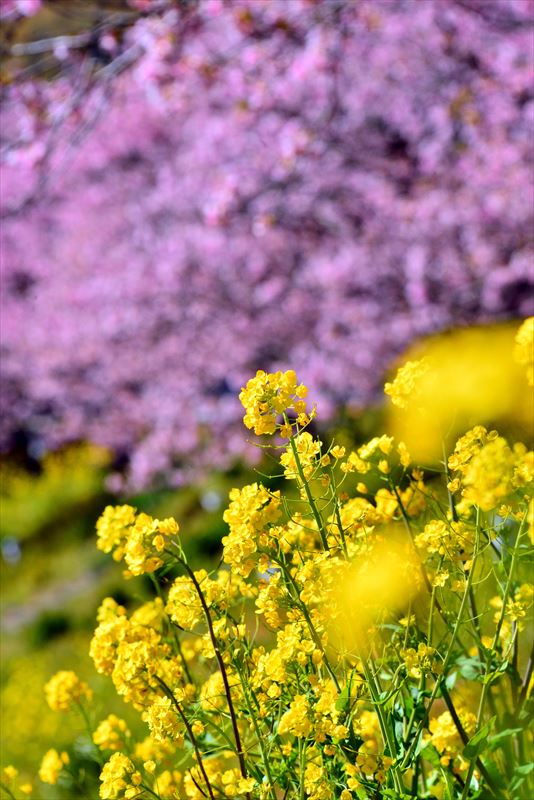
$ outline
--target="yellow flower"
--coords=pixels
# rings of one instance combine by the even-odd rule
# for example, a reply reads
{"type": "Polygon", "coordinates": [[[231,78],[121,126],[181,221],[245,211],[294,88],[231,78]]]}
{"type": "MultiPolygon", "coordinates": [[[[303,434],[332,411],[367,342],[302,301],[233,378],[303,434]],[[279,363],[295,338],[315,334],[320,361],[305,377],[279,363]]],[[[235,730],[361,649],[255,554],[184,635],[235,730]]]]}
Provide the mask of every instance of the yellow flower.
{"type": "MultiPolygon", "coordinates": [[[[203,685],[200,690],[200,704],[203,709],[209,711],[219,711],[226,710],[228,705],[223,678],[221,673],[218,671],[213,673],[203,685]]],[[[233,699],[240,696],[240,684],[239,680],[231,671],[227,669],[227,676],[231,693],[233,699]]]]}
{"type": "Polygon", "coordinates": [[[278,728],[278,734],[282,735],[286,733],[291,733],[300,737],[305,737],[309,735],[312,729],[312,722],[310,718],[310,708],[305,695],[297,694],[290,704],[290,708],[282,715],[278,728]]]}
{"type": "Polygon", "coordinates": [[[344,447],[336,445],[331,448],[330,455],[331,453],[332,457],[338,460],[344,457],[346,451],[344,447]]]}
{"type": "Polygon", "coordinates": [[[432,338],[413,347],[407,355],[408,361],[399,371],[394,381],[386,386],[386,392],[392,396],[392,402],[386,409],[388,430],[399,440],[404,441],[415,460],[423,463],[439,461],[443,456],[443,440],[457,436],[476,421],[482,424],[500,418],[530,427],[532,416],[532,393],[525,392],[525,380],[523,372],[513,357],[515,331],[512,325],[465,328],[432,338]]]}
{"type": "Polygon", "coordinates": [[[182,776],[180,772],[176,770],[170,771],[165,769],[157,778],[157,792],[161,800],[175,800],[180,796],[179,792],[182,776]]]}
{"type": "Polygon", "coordinates": [[[107,506],[98,520],[96,525],[97,537],[97,547],[104,552],[107,553],[114,551],[113,555],[116,561],[122,557],[122,546],[125,542],[128,530],[135,520],[135,509],[127,504],[121,506],[107,506]]]}
{"type": "MultiPolygon", "coordinates": [[[[450,713],[447,710],[437,717],[432,719],[429,724],[429,729],[431,734],[430,741],[442,756],[441,761],[442,765],[448,765],[452,759],[459,755],[463,749],[464,745],[457,728],[450,713]]],[[[464,709],[459,709],[458,714],[462,725],[468,736],[472,736],[476,728],[476,719],[475,715],[464,709]]]]}
{"type": "Polygon", "coordinates": [[[443,520],[431,520],[425,527],[422,533],[415,536],[415,543],[418,548],[426,550],[430,554],[436,553],[440,555],[446,555],[451,556],[456,552],[470,550],[473,544],[474,538],[474,531],[461,522],[447,522],[443,520]]]}
{"type": "MultiPolygon", "coordinates": [[[[172,620],[185,630],[193,630],[204,616],[200,599],[192,580],[186,576],[179,576],[173,583],[169,592],[166,610],[172,620]]],[[[196,573],[197,580],[202,581],[207,577],[207,573],[203,570],[196,573]]]]}
{"type": "Polygon", "coordinates": [[[430,367],[425,358],[417,361],[408,361],[398,370],[394,380],[385,384],[384,392],[390,396],[392,403],[400,408],[406,408],[408,404],[412,399],[417,398],[419,385],[422,377],[427,373],[430,367]]]}
{"type": "Polygon", "coordinates": [[[12,765],[7,765],[9,766],[4,767],[2,771],[4,780],[8,783],[12,782],[16,778],[18,774],[18,770],[12,765]]]}
{"type": "Polygon", "coordinates": [[[45,693],[48,704],[53,711],[66,711],[70,709],[73,703],[80,703],[82,699],[90,700],[93,693],[85,682],[81,681],[73,671],[58,671],[48,682],[45,686],[45,693]]]}
{"type": "Polygon", "coordinates": [[[152,572],[162,566],[163,562],[159,554],[163,551],[167,539],[179,533],[178,523],[172,518],[161,520],[155,519],[144,513],[137,515],[134,508],[127,505],[107,507],[97,522],[97,547],[107,553],[113,551],[113,558],[119,562],[123,557],[129,569],[124,573],[126,577],[152,572]]]}
{"type": "Polygon", "coordinates": [[[369,641],[369,629],[389,615],[403,616],[402,611],[415,599],[422,588],[421,569],[413,553],[410,543],[401,539],[396,540],[390,533],[386,541],[376,544],[364,555],[359,555],[353,563],[347,563],[344,573],[338,568],[331,592],[331,599],[327,602],[329,631],[333,643],[338,642],[339,646],[358,653],[359,649],[369,641]]]}
{"type": "MultiPolygon", "coordinates": [[[[250,379],[240,393],[239,398],[246,411],[243,421],[246,427],[255,431],[256,435],[275,433],[277,427],[276,420],[279,415],[293,411],[301,417],[301,424],[305,424],[302,417],[306,415],[306,403],[303,399],[307,394],[307,388],[303,385],[298,385],[295,372],[291,370],[284,372],[269,373],[259,370],[254,378],[250,379]]],[[[291,434],[286,424],[283,428],[283,436],[287,437],[291,434]]]]}
{"type": "Polygon", "coordinates": [[[50,749],[43,757],[39,771],[39,778],[44,782],[52,785],[56,784],[60,773],[65,765],[69,763],[69,755],[63,751],[60,756],[55,749],[50,749]]]}
{"type": "Polygon", "coordinates": [[[527,379],[529,386],[534,386],[534,317],[530,317],[525,320],[517,332],[515,339],[514,357],[517,362],[527,368],[527,379]]]}
{"type": "Polygon", "coordinates": [[[498,437],[481,448],[473,457],[466,468],[464,476],[464,488],[463,496],[470,502],[479,506],[482,510],[487,511],[498,506],[513,490],[513,480],[514,468],[517,460],[516,456],[502,437],[498,437]]]}
{"type": "Polygon", "coordinates": [[[93,741],[101,750],[120,750],[124,749],[126,738],[130,737],[130,732],[125,721],[119,718],[115,714],[111,714],[99,724],[93,735],[93,741]]]}
{"type": "Polygon", "coordinates": [[[435,670],[434,657],[436,649],[420,642],[417,651],[412,647],[402,651],[402,656],[408,672],[411,677],[420,678],[422,673],[435,670]]]}
{"type": "Polygon", "coordinates": [[[230,503],[222,517],[229,527],[229,534],[222,539],[224,561],[231,566],[236,573],[246,578],[254,567],[256,562],[254,556],[257,551],[262,536],[268,533],[269,529],[281,516],[279,492],[270,493],[261,485],[254,483],[239,489],[235,488],[230,491],[230,503]]]}
{"type": "MultiPolygon", "coordinates": [[[[148,723],[149,728],[154,740],[162,742],[169,739],[179,746],[183,746],[183,724],[174,705],[172,703],[169,697],[159,697],[148,708],[143,716],[144,720],[148,723]]],[[[184,694],[178,690],[175,690],[174,694],[178,702],[183,699],[184,694]]]]}
{"type": "Polygon", "coordinates": [[[126,800],[136,797],[139,793],[139,786],[142,780],[141,775],[136,769],[131,760],[125,755],[121,753],[115,753],[104,766],[100,775],[101,786],[100,789],[100,797],[104,800],[118,800],[123,798],[126,800]]]}
{"type": "MultiPolygon", "coordinates": [[[[316,457],[320,454],[321,442],[313,438],[309,432],[302,432],[295,437],[294,443],[297,451],[301,469],[306,479],[308,479],[312,476],[316,463],[316,457]]],[[[284,474],[286,478],[293,479],[299,479],[298,466],[290,443],[280,458],[280,462],[284,468],[284,474]]]]}

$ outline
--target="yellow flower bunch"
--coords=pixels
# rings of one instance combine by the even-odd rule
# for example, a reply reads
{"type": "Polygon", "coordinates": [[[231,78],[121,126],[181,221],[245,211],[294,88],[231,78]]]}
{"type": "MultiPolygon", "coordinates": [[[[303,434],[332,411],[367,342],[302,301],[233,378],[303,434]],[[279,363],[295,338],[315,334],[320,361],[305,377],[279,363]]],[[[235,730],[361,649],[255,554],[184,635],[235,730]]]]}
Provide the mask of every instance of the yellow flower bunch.
{"type": "Polygon", "coordinates": [[[464,554],[472,552],[474,541],[474,534],[473,529],[460,521],[438,520],[432,520],[425,525],[422,532],[415,537],[415,543],[417,547],[424,550],[429,554],[437,554],[454,558],[455,554],[464,554]]]}
{"type": "Polygon", "coordinates": [[[443,447],[449,449],[454,440],[475,424],[484,425],[497,421],[529,430],[534,412],[534,395],[528,388],[524,366],[532,377],[531,359],[533,346],[532,324],[528,320],[517,333],[515,325],[507,324],[485,327],[464,328],[433,337],[414,346],[408,355],[408,362],[400,366],[396,376],[384,389],[392,401],[386,405],[386,432],[405,443],[412,455],[419,463],[438,464],[443,458],[443,447]]]}
{"type": "Polygon", "coordinates": [[[393,404],[400,408],[406,408],[409,402],[417,398],[419,385],[422,377],[429,372],[430,366],[427,360],[423,359],[415,361],[408,361],[399,369],[393,382],[386,382],[384,389],[385,393],[390,396],[393,404]]]}
{"type": "Polygon", "coordinates": [[[454,450],[448,461],[448,465],[454,476],[447,486],[451,492],[461,491],[462,502],[458,504],[458,513],[468,512],[475,504],[485,511],[496,508],[505,501],[509,501],[512,494],[517,493],[519,498],[524,497],[524,490],[532,486],[534,471],[534,453],[530,451],[521,443],[517,443],[510,447],[507,441],[495,431],[488,432],[483,426],[477,426],[459,439],[454,450]]]}
{"type": "Polygon", "coordinates": [[[515,341],[514,357],[517,362],[526,368],[527,372],[527,379],[529,386],[534,386],[534,317],[530,317],[523,322],[516,334],[515,341]]]}
{"type": "MultiPolygon", "coordinates": [[[[532,679],[529,657],[534,591],[527,572],[533,549],[527,534],[534,468],[533,454],[481,424],[466,426],[441,457],[441,464],[423,472],[407,446],[388,432],[352,447],[326,446],[306,426],[305,390],[292,372],[270,374],[259,372],[242,391],[246,425],[260,434],[279,432],[290,440],[282,451],[280,476],[291,480],[283,491],[272,491],[258,482],[232,489],[223,518],[228,530],[222,541],[222,562],[216,570],[190,566],[175,520],[156,520],[128,506],[108,507],[97,524],[98,547],[126,563],[128,578],[153,571],[154,596],[130,611],[108,597],[100,606],[90,652],[98,672],[111,677],[118,695],[138,711],[151,736],[135,743],[126,722],[113,714],[95,724],[89,688],[72,673],[58,673],[46,686],[48,701],[57,710],[79,706],[92,732],[95,759],[107,758],[100,771],[101,800],[222,800],[275,800],[298,797],[308,800],[371,800],[375,798],[430,798],[446,791],[451,800],[464,800],[482,791],[497,798],[505,785],[518,797],[534,789],[524,762],[516,769],[509,755],[528,752],[528,734],[519,723],[526,713],[532,679]]],[[[407,365],[387,391],[398,405],[408,408],[420,381],[432,382],[433,361],[407,365]]],[[[52,750],[44,758],[40,778],[72,788],[83,773],[52,750]]]]}
{"type": "MultiPolygon", "coordinates": [[[[461,771],[467,770],[467,761],[461,755],[464,745],[456,723],[448,710],[436,717],[429,722],[430,735],[429,740],[441,756],[440,761],[442,765],[446,766],[450,764],[451,760],[456,759],[458,767],[461,771]]],[[[459,708],[458,714],[463,730],[468,736],[472,736],[476,729],[476,717],[471,711],[459,708]]]]}
{"type": "MultiPolygon", "coordinates": [[[[30,783],[18,781],[19,771],[12,765],[8,765],[1,770],[1,784],[6,792],[14,794],[15,787],[26,796],[31,795],[33,791],[33,785],[30,783]]],[[[45,772],[44,775],[48,776],[48,772],[45,772]]]]}
{"type": "Polygon", "coordinates": [[[106,719],[102,720],[94,732],[92,738],[94,743],[102,750],[110,750],[117,751],[125,749],[126,741],[132,736],[125,721],[114,714],[110,714],[106,719]]]}
{"type": "Polygon", "coordinates": [[[128,568],[125,572],[125,578],[156,571],[163,563],[161,555],[168,540],[179,532],[179,526],[173,518],[162,520],[154,519],[145,513],[137,514],[135,509],[128,505],[114,507],[108,506],[97,522],[97,546],[106,553],[113,552],[113,558],[118,561],[124,558],[128,568]]]}
{"type": "Polygon", "coordinates": [[[101,782],[100,797],[104,800],[130,800],[137,797],[140,792],[139,786],[142,780],[142,776],[136,769],[131,760],[125,755],[121,753],[114,753],[104,767],[100,777],[101,782]]]}
{"type": "MultiPolygon", "coordinates": [[[[259,370],[254,378],[250,379],[240,393],[239,398],[246,411],[243,421],[246,427],[254,430],[256,435],[276,433],[277,425],[277,417],[293,412],[296,416],[298,424],[302,427],[308,424],[313,413],[308,415],[305,398],[309,390],[302,384],[297,383],[296,373],[292,370],[284,372],[269,373],[259,370]]],[[[286,436],[291,434],[292,427],[286,422],[281,428],[281,435],[286,436]]]]}
{"type": "Polygon", "coordinates": [[[92,697],[92,692],[87,684],[79,679],[77,675],[72,671],[59,671],[49,680],[45,686],[45,693],[48,704],[53,711],[67,711],[71,709],[74,704],[78,704],[83,700],[91,701],[92,697]]]}
{"type": "Polygon", "coordinates": [[[68,765],[70,760],[68,755],[65,751],[60,754],[54,749],[50,749],[43,757],[39,771],[39,777],[42,782],[54,785],[57,783],[59,776],[66,765],[68,765]]]}
{"type": "Polygon", "coordinates": [[[223,559],[239,574],[246,578],[250,573],[257,561],[256,554],[263,541],[268,538],[270,528],[280,517],[280,506],[279,493],[270,494],[264,487],[255,483],[240,489],[233,489],[230,493],[230,504],[222,517],[229,527],[229,534],[222,539],[223,549],[223,559]]]}
{"type": "MultiPolygon", "coordinates": [[[[147,708],[144,717],[149,727],[152,736],[156,741],[163,742],[170,740],[174,742],[178,747],[182,746],[184,741],[183,730],[183,725],[176,712],[169,697],[157,697],[152,704],[147,708]]],[[[177,703],[184,699],[185,692],[175,692],[175,696],[177,703]]]]}

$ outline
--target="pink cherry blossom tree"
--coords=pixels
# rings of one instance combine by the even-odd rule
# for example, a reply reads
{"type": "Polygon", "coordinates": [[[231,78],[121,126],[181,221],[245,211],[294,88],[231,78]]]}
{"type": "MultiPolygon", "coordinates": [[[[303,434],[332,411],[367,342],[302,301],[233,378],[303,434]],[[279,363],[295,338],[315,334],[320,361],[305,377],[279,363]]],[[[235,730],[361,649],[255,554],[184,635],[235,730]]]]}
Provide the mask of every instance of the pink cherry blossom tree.
{"type": "MultiPolygon", "coordinates": [[[[532,2],[528,0],[290,0],[200,0],[196,3],[130,0],[129,9],[61,40],[38,45],[53,61],[52,78],[24,61],[5,89],[2,132],[2,269],[3,446],[10,447],[21,433],[36,451],[81,438],[108,445],[120,456],[129,486],[145,486],[157,479],[175,485],[212,465],[226,466],[245,453],[236,391],[255,369],[294,368],[319,402],[320,419],[327,421],[344,405],[359,407],[375,399],[388,365],[414,337],[454,325],[531,313],[532,293],[532,2]]],[[[15,54],[35,57],[35,43],[14,44],[15,54]]]]}

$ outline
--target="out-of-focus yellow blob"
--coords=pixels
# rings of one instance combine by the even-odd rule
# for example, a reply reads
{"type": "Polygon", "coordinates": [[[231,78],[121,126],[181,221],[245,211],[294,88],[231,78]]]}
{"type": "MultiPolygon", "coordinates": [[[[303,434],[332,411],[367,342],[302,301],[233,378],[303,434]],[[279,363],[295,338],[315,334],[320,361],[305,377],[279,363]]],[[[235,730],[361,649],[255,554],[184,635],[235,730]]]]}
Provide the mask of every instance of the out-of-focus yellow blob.
{"type": "Polygon", "coordinates": [[[476,424],[513,422],[531,431],[534,410],[532,390],[528,386],[525,368],[516,357],[516,341],[517,325],[506,325],[460,329],[425,340],[409,350],[394,380],[385,386],[385,392],[392,398],[388,404],[386,422],[388,432],[396,438],[405,442],[414,459],[419,462],[432,463],[443,459],[443,443],[449,446],[455,437],[476,424]]]}
{"type": "Polygon", "coordinates": [[[341,576],[335,591],[335,598],[332,608],[338,612],[332,614],[329,639],[335,647],[344,651],[357,653],[367,649],[373,635],[373,626],[380,621],[386,620],[393,615],[403,615],[411,602],[415,600],[424,587],[420,562],[409,540],[398,536],[392,528],[387,533],[387,541],[378,541],[365,556],[359,556],[356,562],[349,566],[345,574],[341,576]]]}

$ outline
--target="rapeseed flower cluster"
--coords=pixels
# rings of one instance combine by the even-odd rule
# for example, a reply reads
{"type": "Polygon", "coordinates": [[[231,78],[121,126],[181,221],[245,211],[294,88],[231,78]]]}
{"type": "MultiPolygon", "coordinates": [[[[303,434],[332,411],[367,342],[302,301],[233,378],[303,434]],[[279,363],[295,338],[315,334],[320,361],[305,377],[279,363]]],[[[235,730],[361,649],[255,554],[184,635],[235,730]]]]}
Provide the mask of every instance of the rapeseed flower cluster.
{"type": "Polygon", "coordinates": [[[55,711],[68,711],[75,704],[79,704],[82,700],[91,701],[93,693],[85,682],[81,681],[73,671],[60,671],[53,676],[47,683],[44,688],[47,702],[51,709],[55,711]]]}
{"type": "Polygon", "coordinates": [[[41,781],[48,784],[55,785],[58,781],[59,776],[66,765],[68,765],[70,760],[68,755],[65,751],[60,754],[54,749],[50,749],[43,757],[39,771],[39,777],[41,781]]]}
{"type": "Polygon", "coordinates": [[[30,796],[33,792],[33,785],[28,782],[20,781],[19,772],[13,765],[8,765],[1,770],[1,785],[6,793],[10,793],[14,796],[14,792],[17,790],[21,792],[23,796],[30,796]]]}
{"type": "Polygon", "coordinates": [[[97,522],[97,546],[106,553],[113,552],[114,559],[118,561],[124,558],[128,568],[125,572],[125,578],[152,572],[164,564],[161,555],[169,538],[178,533],[179,527],[174,519],[157,520],[144,513],[136,514],[136,510],[128,505],[114,507],[108,506],[97,522]]]}
{"type": "MultiPolygon", "coordinates": [[[[125,721],[113,714],[104,719],[94,714],[90,689],[71,672],[60,672],[47,683],[47,698],[54,709],[79,708],[90,725],[96,760],[105,759],[100,766],[101,800],[221,800],[364,800],[406,798],[469,800],[484,791],[496,798],[528,797],[531,787],[525,757],[532,740],[524,725],[529,706],[532,675],[528,651],[534,591],[527,570],[532,551],[527,532],[532,494],[533,457],[526,447],[478,424],[466,429],[443,457],[440,470],[425,471],[415,463],[407,444],[386,433],[354,448],[327,445],[305,428],[310,416],[302,405],[307,392],[293,373],[258,373],[241,392],[246,424],[259,434],[279,432],[288,438],[279,458],[282,491],[274,491],[257,482],[231,491],[224,518],[229,530],[222,540],[222,562],[214,572],[190,567],[175,520],[156,520],[128,506],[107,507],[97,525],[98,546],[126,564],[128,578],[150,572],[158,593],[131,612],[111,598],[102,600],[90,649],[97,672],[110,677],[118,694],[139,713],[149,735],[136,743],[125,721]]],[[[41,780],[63,784],[81,779],[74,755],[48,751],[41,767],[41,780]]],[[[388,390],[400,405],[407,402],[421,368],[410,364],[388,390]]]]}
{"type": "Polygon", "coordinates": [[[106,719],[102,720],[94,732],[92,737],[93,741],[100,749],[105,750],[119,751],[125,749],[127,740],[130,738],[131,734],[125,721],[114,714],[110,714],[106,719]]]}
{"type": "Polygon", "coordinates": [[[131,800],[139,795],[139,786],[142,780],[142,776],[136,769],[132,761],[125,755],[121,753],[114,753],[106,764],[105,764],[100,777],[101,782],[100,797],[104,800],[118,800],[119,798],[127,800],[131,800]]]}
{"type": "Polygon", "coordinates": [[[421,378],[429,371],[430,366],[427,360],[422,359],[417,361],[408,361],[399,369],[393,382],[386,382],[384,389],[385,393],[391,397],[393,404],[401,408],[406,408],[409,402],[416,401],[421,378]]]}
{"type": "Polygon", "coordinates": [[[516,334],[514,356],[516,361],[526,368],[528,386],[534,386],[534,317],[529,317],[522,324],[516,334]]]}
{"type": "Polygon", "coordinates": [[[259,370],[254,378],[250,379],[240,393],[239,398],[246,411],[243,421],[246,427],[254,430],[256,435],[275,433],[278,427],[283,437],[289,437],[292,432],[292,427],[287,418],[288,414],[293,413],[299,426],[305,427],[314,415],[314,411],[308,413],[305,399],[309,390],[302,384],[298,384],[296,374],[293,370],[283,372],[269,373],[259,370]],[[281,425],[277,425],[277,420],[282,415],[286,421],[281,425]]]}

